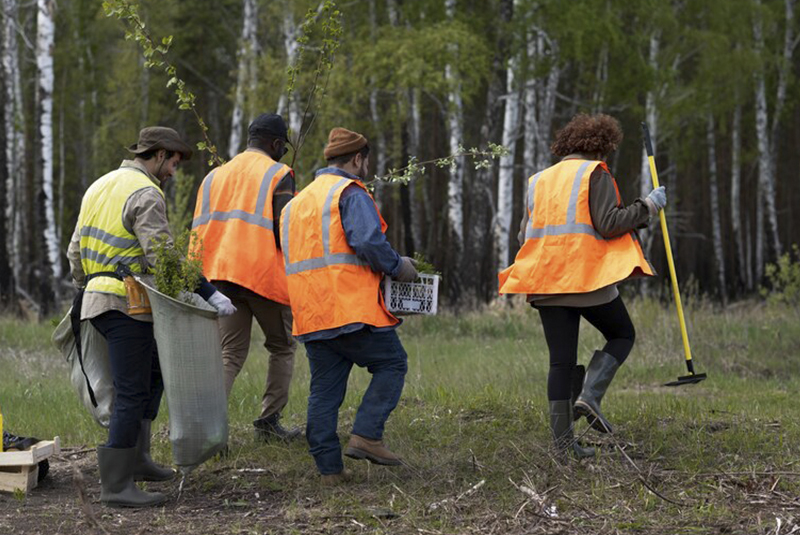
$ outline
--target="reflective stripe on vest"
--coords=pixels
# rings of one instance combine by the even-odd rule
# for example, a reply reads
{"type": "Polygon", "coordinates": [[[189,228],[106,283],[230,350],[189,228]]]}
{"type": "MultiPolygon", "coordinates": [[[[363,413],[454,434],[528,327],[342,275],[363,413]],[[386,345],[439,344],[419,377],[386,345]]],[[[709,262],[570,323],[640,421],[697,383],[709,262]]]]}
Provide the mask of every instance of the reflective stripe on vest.
{"type": "Polygon", "coordinates": [[[222,166],[213,170],[204,180],[198,195],[192,227],[201,241],[204,274],[208,279],[232,282],[248,289],[261,296],[282,304],[288,304],[289,300],[283,258],[278,249],[273,230],[274,226],[273,199],[276,187],[291,169],[286,165],[276,162],[263,152],[249,150],[241,153],[222,166]]]}
{"type": "MultiPolygon", "coordinates": [[[[577,205],[583,177],[589,165],[597,162],[585,161],[578,169],[573,180],[569,203],[567,211],[567,223],[559,225],[549,225],[539,228],[535,228],[531,225],[527,226],[525,236],[526,240],[542,238],[546,236],[557,236],[571,234],[584,234],[592,236],[600,241],[604,239],[596,230],[593,225],[577,222],[577,205]]],[[[532,177],[530,181],[528,197],[529,214],[533,213],[536,185],[542,174],[541,172],[532,177]]]]}
{"type": "Polygon", "coordinates": [[[345,253],[330,254],[330,233],[331,211],[334,195],[338,190],[343,188],[353,180],[343,178],[332,187],[326,197],[322,215],[322,226],[321,231],[323,250],[323,256],[321,257],[307,259],[292,263],[289,258],[289,222],[291,202],[285,208],[282,215],[282,244],[285,263],[286,274],[290,275],[309,270],[335,265],[344,265],[369,266],[355,254],[345,253]]]}
{"type": "MultiPolygon", "coordinates": [[[[113,272],[119,263],[130,267],[131,271],[139,273],[146,262],[144,252],[135,235],[124,227],[122,213],[126,203],[132,194],[144,188],[153,187],[163,196],[163,192],[142,172],[133,168],[121,168],[105,175],[92,184],[84,196],[78,220],[80,244],[81,263],[86,276],[104,272],[113,272]]],[[[105,293],[125,296],[125,288],[122,281],[108,277],[91,278],[86,287],[86,292],[105,293]]]]}
{"type": "MultiPolygon", "coordinates": [[[[382,274],[373,271],[369,264],[359,258],[349,244],[342,224],[339,202],[343,191],[352,184],[367,191],[360,182],[331,174],[321,174],[284,208],[281,217],[281,241],[293,316],[293,332],[295,336],[338,328],[348,324],[361,323],[377,327],[390,327],[400,322],[386,310],[380,290],[382,274]]],[[[386,225],[375,205],[376,212],[381,223],[381,230],[385,233],[386,225]]]]}
{"type": "MultiPolygon", "coordinates": [[[[529,217],[525,233],[525,241],[513,264],[499,275],[500,293],[561,294],[590,292],[633,276],[652,275],[652,270],[645,258],[634,231],[615,238],[606,239],[597,232],[592,222],[589,204],[589,189],[592,172],[599,166],[606,166],[600,161],[566,160],[530,177],[526,198],[526,207],[529,217]]],[[[620,198],[617,190],[618,203],[620,198]]]]}

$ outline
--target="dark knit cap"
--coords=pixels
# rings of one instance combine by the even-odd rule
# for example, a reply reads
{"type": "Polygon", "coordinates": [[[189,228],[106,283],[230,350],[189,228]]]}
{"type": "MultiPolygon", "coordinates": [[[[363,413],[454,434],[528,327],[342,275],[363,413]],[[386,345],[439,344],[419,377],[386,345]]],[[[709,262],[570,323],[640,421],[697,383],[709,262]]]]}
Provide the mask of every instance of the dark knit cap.
{"type": "Polygon", "coordinates": [[[330,131],[328,143],[324,150],[324,156],[327,161],[337,157],[357,152],[368,144],[367,139],[362,135],[344,128],[336,127],[330,131]]]}

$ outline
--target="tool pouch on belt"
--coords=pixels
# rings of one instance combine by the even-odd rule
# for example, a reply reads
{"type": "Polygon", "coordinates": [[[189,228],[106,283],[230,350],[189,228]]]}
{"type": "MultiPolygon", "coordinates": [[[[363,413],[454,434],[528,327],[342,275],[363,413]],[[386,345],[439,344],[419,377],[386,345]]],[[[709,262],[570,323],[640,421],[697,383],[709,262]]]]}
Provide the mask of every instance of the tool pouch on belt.
{"type": "Polygon", "coordinates": [[[134,278],[132,273],[128,267],[120,264],[117,269],[117,273],[121,276],[125,286],[126,292],[126,297],[127,311],[128,315],[152,314],[152,311],[148,295],[140,283],[134,278]]]}

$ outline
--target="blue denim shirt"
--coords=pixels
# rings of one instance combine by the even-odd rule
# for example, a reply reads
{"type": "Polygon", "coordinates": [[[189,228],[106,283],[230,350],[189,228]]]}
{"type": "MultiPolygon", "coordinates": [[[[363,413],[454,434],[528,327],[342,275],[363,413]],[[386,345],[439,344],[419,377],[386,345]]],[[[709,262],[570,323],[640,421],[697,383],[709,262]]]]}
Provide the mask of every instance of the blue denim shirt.
{"type": "MultiPolygon", "coordinates": [[[[372,198],[361,188],[352,184],[345,188],[340,197],[339,204],[340,215],[347,242],[353,249],[358,257],[367,262],[374,271],[394,277],[400,271],[401,257],[392,247],[382,230],[380,220],[372,198]]],[[[310,333],[296,337],[301,343],[331,339],[369,327],[373,332],[393,330],[401,323],[388,327],[375,327],[360,323],[353,323],[336,328],[310,333]]],[[[336,167],[326,167],[316,171],[315,177],[325,173],[355,180],[362,181],[362,179],[336,167]]]]}

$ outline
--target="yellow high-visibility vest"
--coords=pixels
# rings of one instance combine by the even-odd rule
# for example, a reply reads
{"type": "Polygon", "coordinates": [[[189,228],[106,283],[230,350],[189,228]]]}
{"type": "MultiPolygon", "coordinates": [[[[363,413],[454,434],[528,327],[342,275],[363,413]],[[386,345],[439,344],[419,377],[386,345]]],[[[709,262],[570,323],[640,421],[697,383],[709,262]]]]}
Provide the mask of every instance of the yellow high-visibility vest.
{"type": "MultiPolygon", "coordinates": [[[[141,273],[146,261],[144,257],[144,251],[135,235],[123,226],[123,209],[129,197],[134,193],[144,188],[154,187],[163,198],[163,191],[157,186],[141,171],[131,168],[120,168],[105,175],[93,183],[84,194],[78,219],[78,226],[80,230],[80,253],[83,270],[87,276],[103,272],[113,273],[119,263],[127,265],[133,273],[141,273]]],[[[96,277],[89,281],[86,287],[86,292],[107,293],[122,296],[126,295],[124,282],[110,277],[96,277]]]]}

